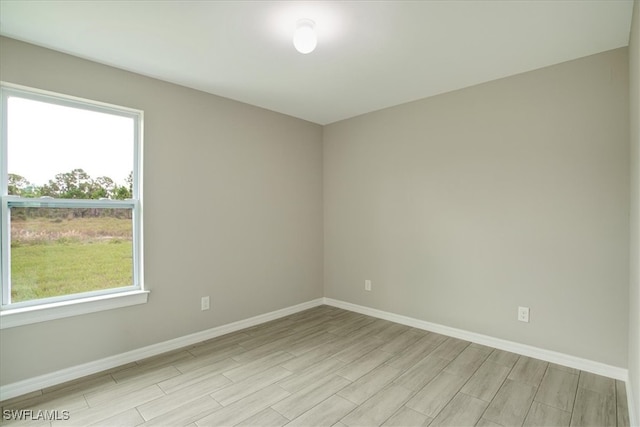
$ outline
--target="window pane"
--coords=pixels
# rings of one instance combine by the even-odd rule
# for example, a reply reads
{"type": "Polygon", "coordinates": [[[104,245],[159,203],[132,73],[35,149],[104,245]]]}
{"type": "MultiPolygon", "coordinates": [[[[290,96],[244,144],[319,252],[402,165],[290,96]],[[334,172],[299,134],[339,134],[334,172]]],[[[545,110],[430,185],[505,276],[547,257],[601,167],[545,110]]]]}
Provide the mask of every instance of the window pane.
{"type": "Polygon", "coordinates": [[[134,155],[135,119],[128,117],[11,96],[8,100],[7,151],[8,194],[26,197],[37,197],[44,196],[73,199],[96,199],[103,198],[120,199],[131,198],[134,155]]]}
{"type": "Polygon", "coordinates": [[[128,286],[133,286],[133,275],[132,210],[124,208],[68,208],[10,207],[11,229],[11,302],[13,303],[128,286]]]}

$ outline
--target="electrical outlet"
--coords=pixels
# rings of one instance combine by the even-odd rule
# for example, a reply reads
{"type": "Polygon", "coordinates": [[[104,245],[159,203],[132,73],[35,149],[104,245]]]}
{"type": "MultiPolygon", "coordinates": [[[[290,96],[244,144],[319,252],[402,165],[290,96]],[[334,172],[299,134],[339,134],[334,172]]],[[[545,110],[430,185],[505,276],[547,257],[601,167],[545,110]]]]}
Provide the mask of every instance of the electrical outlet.
{"type": "Polygon", "coordinates": [[[371,280],[365,280],[364,290],[365,289],[367,291],[371,291],[372,289],[372,284],[371,280]]]}
{"type": "Polygon", "coordinates": [[[522,322],[529,322],[529,307],[518,307],[518,320],[522,322]]]}
{"type": "Polygon", "coordinates": [[[201,298],[201,309],[202,311],[209,310],[210,308],[210,298],[209,296],[205,296],[201,298]]]}

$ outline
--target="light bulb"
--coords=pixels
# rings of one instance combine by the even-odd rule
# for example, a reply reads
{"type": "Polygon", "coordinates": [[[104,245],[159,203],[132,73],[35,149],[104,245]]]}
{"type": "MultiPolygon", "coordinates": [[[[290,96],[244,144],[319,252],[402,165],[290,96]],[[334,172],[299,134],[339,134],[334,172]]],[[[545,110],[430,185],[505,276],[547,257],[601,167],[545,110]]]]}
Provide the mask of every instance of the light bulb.
{"type": "Polygon", "coordinates": [[[317,37],[315,33],[315,24],[312,20],[306,19],[302,19],[297,22],[297,27],[293,39],[293,43],[295,47],[300,53],[307,54],[313,51],[317,44],[317,37]]]}

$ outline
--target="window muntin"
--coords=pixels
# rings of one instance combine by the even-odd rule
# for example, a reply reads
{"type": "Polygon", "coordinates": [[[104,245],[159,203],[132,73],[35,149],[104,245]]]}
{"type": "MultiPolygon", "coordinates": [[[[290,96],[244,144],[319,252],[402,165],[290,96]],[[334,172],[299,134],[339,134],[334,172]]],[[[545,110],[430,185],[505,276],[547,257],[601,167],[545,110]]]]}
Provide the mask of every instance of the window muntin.
{"type": "Polygon", "coordinates": [[[142,112],[125,108],[7,85],[0,87],[2,102],[2,161],[0,167],[0,180],[2,195],[2,225],[0,229],[2,268],[2,310],[11,309],[142,289],[140,180],[141,174],[141,130],[142,112]]]}

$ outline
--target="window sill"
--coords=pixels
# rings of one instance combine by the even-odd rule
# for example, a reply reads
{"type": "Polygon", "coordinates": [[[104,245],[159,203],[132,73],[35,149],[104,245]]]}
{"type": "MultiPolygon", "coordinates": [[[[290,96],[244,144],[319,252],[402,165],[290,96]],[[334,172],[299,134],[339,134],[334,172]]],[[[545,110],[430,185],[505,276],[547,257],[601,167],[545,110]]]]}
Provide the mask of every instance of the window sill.
{"type": "Polygon", "coordinates": [[[137,290],[131,291],[85,298],[35,306],[5,310],[0,312],[0,329],[5,329],[25,325],[85,314],[146,303],[148,299],[149,291],[137,290]]]}

